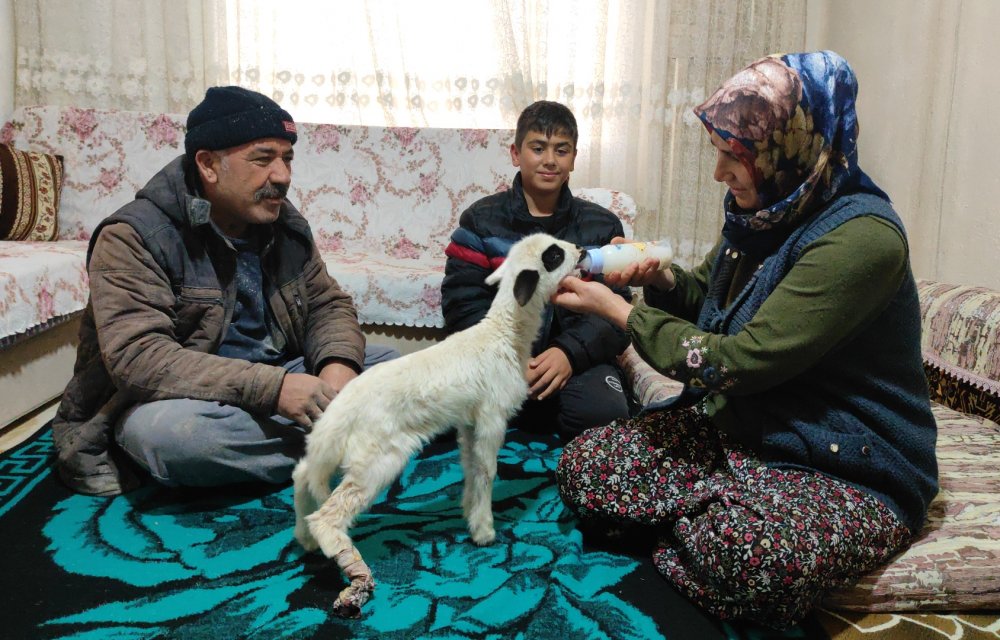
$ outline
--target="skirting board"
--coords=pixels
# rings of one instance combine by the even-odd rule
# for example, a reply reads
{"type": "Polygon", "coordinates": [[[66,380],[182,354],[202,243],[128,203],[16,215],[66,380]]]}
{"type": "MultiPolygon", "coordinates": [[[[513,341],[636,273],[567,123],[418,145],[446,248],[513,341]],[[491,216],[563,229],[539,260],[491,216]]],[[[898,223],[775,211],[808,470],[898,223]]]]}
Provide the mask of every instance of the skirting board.
{"type": "Polygon", "coordinates": [[[0,351],[0,428],[5,427],[53,400],[62,393],[72,374],[76,353],[80,315],[41,332],[0,351]]]}
{"type": "Polygon", "coordinates": [[[362,325],[362,330],[368,343],[390,346],[396,349],[403,355],[422,349],[444,339],[447,335],[445,329],[408,327],[402,326],[372,325],[362,325]]]}

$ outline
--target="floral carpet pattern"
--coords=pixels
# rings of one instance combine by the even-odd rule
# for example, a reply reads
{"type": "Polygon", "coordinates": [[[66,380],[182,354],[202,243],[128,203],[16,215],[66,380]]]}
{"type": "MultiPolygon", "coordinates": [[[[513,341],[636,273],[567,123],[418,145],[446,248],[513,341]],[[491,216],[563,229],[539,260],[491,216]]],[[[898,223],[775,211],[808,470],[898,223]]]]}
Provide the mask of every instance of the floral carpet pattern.
{"type": "Polygon", "coordinates": [[[330,604],[344,583],[335,565],[314,554],[304,554],[292,537],[293,512],[291,487],[244,487],[224,490],[172,490],[151,485],[112,499],[71,494],[51,474],[53,447],[48,429],[0,458],[0,538],[9,550],[0,607],[15,614],[2,635],[9,638],[133,639],[138,638],[566,638],[734,637],[670,591],[647,559],[587,548],[557,494],[552,475],[559,451],[555,440],[512,432],[499,457],[499,476],[494,491],[498,543],[481,549],[470,542],[460,511],[461,470],[453,441],[431,444],[351,531],[374,572],[378,588],[360,620],[343,621],[331,615],[330,604]]]}
{"type": "Polygon", "coordinates": [[[378,587],[359,621],[333,617],[329,608],[344,582],[336,566],[316,554],[304,554],[292,537],[293,514],[291,486],[172,490],[152,485],[113,499],[77,495],[64,488],[50,471],[55,450],[47,427],[16,448],[0,455],[0,540],[6,549],[0,603],[5,615],[0,637],[15,639],[130,640],[153,638],[388,638],[638,639],[767,640],[782,638],[997,638],[1000,625],[994,616],[872,616],[817,612],[797,627],[781,632],[714,620],[682,598],[655,571],[647,551],[606,550],[585,542],[555,490],[554,469],[560,450],[555,438],[512,430],[498,460],[498,478],[494,491],[497,543],[484,549],[471,543],[460,511],[460,466],[454,442],[444,440],[430,444],[352,529],[353,538],[374,572],[378,587]]]}

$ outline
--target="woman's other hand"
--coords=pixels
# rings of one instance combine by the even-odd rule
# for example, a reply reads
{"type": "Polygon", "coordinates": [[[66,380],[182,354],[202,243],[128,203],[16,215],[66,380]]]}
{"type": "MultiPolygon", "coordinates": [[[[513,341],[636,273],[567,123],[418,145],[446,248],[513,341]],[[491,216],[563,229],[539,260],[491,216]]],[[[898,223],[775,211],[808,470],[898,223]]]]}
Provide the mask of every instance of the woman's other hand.
{"type": "Polygon", "coordinates": [[[579,313],[592,313],[600,316],[615,324],[620,328],[624,329],[632,309],[632,305],[602,283],[594,281],[584,281],[573,276],[568,276],[561,281],[559,290],[552,296],[552,302],[566,308],[579,313]]]}

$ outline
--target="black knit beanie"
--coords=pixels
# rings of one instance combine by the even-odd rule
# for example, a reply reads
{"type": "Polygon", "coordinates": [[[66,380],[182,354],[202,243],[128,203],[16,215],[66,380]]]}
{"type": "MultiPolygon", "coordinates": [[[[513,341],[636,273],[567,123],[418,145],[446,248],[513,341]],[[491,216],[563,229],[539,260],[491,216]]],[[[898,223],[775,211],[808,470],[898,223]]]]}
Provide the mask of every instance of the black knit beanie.
{"type": "Polygon", "coordinates": [[[271,137],[284,139],[294,144],[297,139],[296,127],[291,115],[272,100],[260,93],[236,86],[209,87],[202,102],[189,113],[187,121],[187,132],[185,138],[185,153],[191,160],[199,149],[218,150],[237,146],[254,140],[271,137]]]}

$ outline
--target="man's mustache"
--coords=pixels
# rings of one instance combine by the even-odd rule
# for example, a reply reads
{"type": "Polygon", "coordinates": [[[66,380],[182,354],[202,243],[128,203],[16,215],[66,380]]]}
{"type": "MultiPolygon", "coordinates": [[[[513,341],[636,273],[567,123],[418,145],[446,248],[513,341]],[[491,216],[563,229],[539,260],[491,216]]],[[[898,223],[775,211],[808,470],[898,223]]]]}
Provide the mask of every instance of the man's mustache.
{"type": "Polygon", "coordinates": [[[277,198],[283,198],[286,196],[289,187],[286,185],[274,185],[269,183],[254,193],[254,201],[259,202],[264,199],[277,198]]]}

